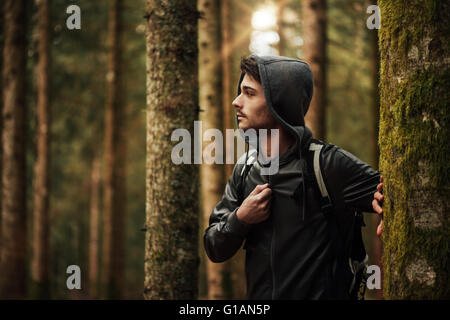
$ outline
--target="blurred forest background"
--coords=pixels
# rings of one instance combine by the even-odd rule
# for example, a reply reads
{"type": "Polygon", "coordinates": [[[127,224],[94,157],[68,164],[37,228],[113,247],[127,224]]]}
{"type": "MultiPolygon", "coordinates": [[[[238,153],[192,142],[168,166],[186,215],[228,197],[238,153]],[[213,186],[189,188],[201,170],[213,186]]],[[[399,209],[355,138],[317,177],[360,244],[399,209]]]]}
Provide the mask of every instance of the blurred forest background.
{"type": "MultiPolygon", "coordinates": [[[[48,1],[2,1],[0,44],[5,51],[6,20],[13,2],[26,4],[24,15],[19,15],[25,38],[24,49],[26,84],[21,92],[26,118],[21,138],[24,142],[26,184],[23,188],[26,228],[17,232],[26,241],[21,250],[25,250],[24,279],[16,279],[16,297],[66,299],[107,298],[143,299],[144,289],[145,216],[146,208],[146,26],[144,0],[124,1],[53,0],[48,1]],[[44,54],[39,45],[43,32],[39,22],[44,11],[39,9],[45,2],[48,7],[48,90],[48,116],[50,137],[48,147],[48,212],[44,214],[48,241],[40,241],[48,252],[40,262],[32,262],[36,254],[35,241],[37,219],[35,186],[37,182],[35,165],[38,158],[39,80],[44,69],[39,69],[39,58],[44,54]],[[66,268],[70,265],[78,265],[82,272],[82,290],[68,290],[66,268]],[[81,8],[81,29],[68,30],[65,22],[70,15],[65,9],[73,4],[81,8]],[[112,206],[121,210],[119,220],[110,221],[112,206]],[[111,173],[111,164],[122,163],[116,173],[111,173]],[[111,184],[111,175],[117,175],[122,183],[111,184]],[[115,237],[123,240],[123,246],[113,241],[115,237]],[[107,202],[115,196],[123,202],[107,202]],[[116,61],[112,51],[121,53],[116,61]],[[117,249],[121,256],[110,253],[117,249]],[[111,19],[118,19],[114,25],[111,19]]],[[[377,168],[378,156],[376,149],[378,96],[376,31],[366,28],[368,0],[329,0],[320,24],[325,30],[323,41],[323,61],[319,61],[324,76],[323,87],[325,125],[320,134],[325,141],[335,144],[353,153],[366,162],[377,168]]],[[[259,0],[217,2],[222,23],[218,37],[221,48],[216,58],[221,67],[222,90],[220,97],[224,104],[222,118],[233,128],[234,111],[231,106],[240,72],[239,63],[241,57],[254,53],[264,55],[282,55],[304,59],[307,52],[303,14],[306,0],[265,1],[259,0]]],[[[198,298],[202,299],[222,297],[237,299],[246,297],[242,252],[229,262],[219,267],[219,282],[207,281],[207,264],[202,242],[205,219],[200,212],[199,253],[200,257],[198,298]]],[[[375,235],[379,217],[366,214],[365,242],[371,259],[368,264],[380,264],[380,242],[375,235]]],[[[367,299],[381,299],[381,290],[368,290],[367,299]]],[[[204,13],[199,18],[199,33],[208,19],[215,20],[204,13]]],[[[198,1],[198,8],[201,13],[206,1],[198,1]]],[[[5,78],[5,59],[2,54],[3,82],[5,78]]],[[[4,212],[0,225],[6,223],[4,212]]],[[[198,52],[202,56],[201,38],[198,52]]],[[[200,78],[199,88],[205,85],[200,78]]]]}

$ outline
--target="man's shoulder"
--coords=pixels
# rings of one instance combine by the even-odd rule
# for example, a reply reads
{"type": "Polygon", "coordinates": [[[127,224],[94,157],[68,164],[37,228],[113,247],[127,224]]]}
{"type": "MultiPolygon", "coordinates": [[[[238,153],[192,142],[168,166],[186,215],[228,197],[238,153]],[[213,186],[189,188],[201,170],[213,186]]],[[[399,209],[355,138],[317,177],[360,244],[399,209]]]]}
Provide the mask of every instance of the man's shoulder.
{"type": "MultiPolygon", "coordinates": [[[[321,151],[322,158],[326,160],[337,160],[335,161],[344,160],[362,162],[359,158],[352,153],[344,149],[339,146],[329,142],[325,142],[320,140],[312,139],[311,144],[321,145],[322,146],[321,151]]],[[[310,150],[312,151],[315,149],[310,147],[310,150]]]]}
{"type": "Polygon", "coordinates": [[[332,144],[327,144],[327,146],[324,150],[325,154],[326,153],[332,154],[335,157],[339,157],[345,160],[357,161],[361,161],[357,156],[350,152],[336,145],[332,144]]]}
{"type": "Polygon", "coordinates": [[[344,149],[342,149],[338,146],[331,143],[316,139],[311,139],[309,144],[308,147],[309,152],[315,153],[320,150],[320,154],[322,158],[323,159],[328,159],[335,156],[337,151],[338,152],[339,152],[344,149]]]}
{"type": "Polygon", "coordinates": [[[347,182],[362,179],[371,179],[373,178],[378,181],[379,172],[373,169],[371,165],[363,161],[358,157],[352,153],[338,146],[331,143],[325,143],[322,150],[321,161],[322,171],[326,178],[332,184],[337,186],[347,182]]]}
{"type": "Polygon", "coordinates": [[[321,155],[321,159],[320,163],[322,170],[327,176],[330,175],[337,177],[339,176],[351,174],[359,174],[359,169],[370,167],[370,166],[352,153],[344,149],[337,145],[327,142],[319,141],[314,143],[322,144],[321,155]]]}

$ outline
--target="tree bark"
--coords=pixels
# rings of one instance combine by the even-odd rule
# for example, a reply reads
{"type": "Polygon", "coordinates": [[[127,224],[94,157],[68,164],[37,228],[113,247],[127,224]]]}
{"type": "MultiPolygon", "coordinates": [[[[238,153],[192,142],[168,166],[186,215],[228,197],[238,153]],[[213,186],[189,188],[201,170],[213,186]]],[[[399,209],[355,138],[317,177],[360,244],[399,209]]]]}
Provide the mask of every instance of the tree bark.
{"type": "Polygon", "coordinates": [[[314,78],[314,92],[308,113],[305,118],[306,125],[311,129],[315,138],[324,140],[326,132],[325,114],[326,100],[326,63],[327,59],[326,54],[326,43],[327,39],[326,34],[327,19],[326,14],[326,0],[303,0],[302,5],[303,28],[304,48],[303,46],[304,55],[304,59],[310,66],[312,70],[314,78]]]}
{"type": "Polygon", "coordinates": [[[50,106],[49,88],[50,84],[50,46],[50,31],[49,0],[37,0],[38,12],[38,21],[37,30],[39,39],[38,44],[38,62],[36,67],[37,85],[37,124],[36,128],[37,156],[34,169],[34,206],[33,229],[33,250],[32,271],[33,291],[32,295],[36,298],[45,299],[50,297],[49,288],[49,199],[50,183],[49,179],[50,157],[50,130],[51,126],[50,117],[51,113],[50,106]]]}
{"type": "MultiPolygon", "coordinates": [[[[231,0],[229,1],[221,1],[220,16],[221,20],[221,54],[222,76],[222,89],[223,121],[223,129],[225,133],[227,129],[234,129],[234,125],[232,121],[234,112],[231,104],[232,102],[230,94],[231,90],[231,60],[232,38],[232,32],[230,20],[231,6],[231,0]]],[[[226,177],[230,177],[234,167],[232,164],[225,164],[225,171],[226,177]]],[[[224,138],[224,142],[226,146],[226,154],[231,154],[234,150],[231,141],[227,143],[224,138]]]]}
{"type": "MultiPolygon", "coordinates": [[[[230,86],[227,91],[230,97],[230,102],[228,112],[231,122],[228,128],[236,129],[236,124],[235,111],[231,104],[231,102],[236,97],[238,81],[241,73],[240,68],[240,59],[249,55],[250,53],[249,47],[252,30],[251,19],[253,11],[258,2],[252,1],[231,0],[229,19],[233,22],[230,27],[229,45],[232,49],[230,60],[230,86]]],[[[232,299],[245,299],[246,293],[245,256],[245,250],[241,249],[229,260],[230,267],[230,271],[224,274],[225,279],[224,284],[230,283],[232,294],[232,299]]],[[[231,171],[227,171],[225,183],[231,176],[233,166],[231,166],[231,171]]],[[[235,148],[236,162],[239,157],[237,153],[237,148],[235,148]]],[[[223,39],[221,43],[226,43],[223,39]]]]}
{"type": "Polygon", "coordinates": [[[4,0],[3,5],[4,37],[2,81],[3,85],[3,104],[2,161],[3,165],[2,176],[2,225],[0,246],[1,250],[0,259],[0,297],[5,298],[24,298],[26,293],[26,238],[27,234],[26,227],[26,186],[25,163],[26,129],[26,77],[25,73],[26,57],[26,33],[25,1],[15,0],[4,0]]]}
{"type": "Polygon", "coordinates": [[[125,163],[126,150],[125,127],[126,118],[122,66],[123,47],[122,49],[123,25],[122,19],[123,11],[123,0],[118,0],[110,1],[108,33],[108,61],[107,84],[108,90],[106,106],[105,133],[106,148],[105,153],[106,162],[104,206],[103,275],[103,295],[107,298],[117,299],[122,296],[124,289],[124,256],[125,226],[124,228],[126,209],[125,174],[125,163]]]}
{"type": "Polygon", "coordinates": [[[449,225],[450,193],[450,115],[448,111],[450,79],[450,49],[448,45],[450,2],[446,1],[432,1],[408,2],[396,0],[379,0],[382,22],[379,37],[381,66],[380,75],[381,108],[380,113],[380,167],[385,179],[384,222],[383,242],[384,252],[384,296],[390,299],[450,299],[449,272],[450,258],[449,253],[450,229],[449,225]]]}
{"type": "MultiPolygon", "coordinates": [[[[371,62],[370,60],[372,79],[372,104],[373,128],[372,151],[372,158],[373,168],[378,169],[379,159],[379,149],[378,145],[379,125],[380,95],[378,87],[379,81],[379,60],[378,37],[378,31],[376,30],[369,30],[371,58],[370,56],[371,62]]],[[[379,266],[382,272],[382,242],[378,235],[374,232],[373,237],[373,245],[372,245],[374,256],[374,263],[379,266]]],[[[380,216],[375,214],[371,217],[373,225],[377,226],[380,222],[380,216]]],[[[381,300],[383,296],[382,289],[377,290],[376,297],[381,300]]]]}
{"type": "Polygon", "coordinates": [[[372,106],[373,126],[373,130],[372,149],[373,168],[377,169],[379,162],[379,152],[378,139],[379,133],[380,103],[379,80],[379,73],[380,65],[378,43],[378,32],[375,28],[375,30],[369,30],[371,58],[370,56],[370,63],[372,79],[372,106]]]}
{"type": "Polygon", "coordinates": [[[173,130],[180,128],[187,129],[194,144],[194,122],[198,117],[198,51],[197,47],[198,31],[197,24],[198,14],[196,1],[190,0],[147,0],[146,16],[147,22],[146,42],[147,48],[147,148],[146,177],[146,228],[145,269],[144,298],[149,299],[196,299],[198,294],[197,272],[198,264],[198,198],[199,168],[191,164],[175,165],[171,159],[172,147],[177,144],[170,139],[173,130]]]}
{"type": "MultiPolygon", "coordinates": [[[[2,75],[3,65],[3,58],[4,36],[4,21],[3,8],[3,4],[0,4],[0,17],[2,17],[2,19],[0,19],[0,115],[3,111],[3,88],[2,81],[3,79],[1,75],[2,75]]],[[[3,132],[3,119],[4,118],[0,117],[0,133],[3,132]]],[[[0,211],[0,213],[0,240],[1,238],[1,231],[2,215],[0,211]]],[[[1,160],[2,158],[3,151],[2,149],[4,148],[0,148],[0,158],[1,160]]],[[[1,176],[2,174],[2,164],[0,159],[0,175],[1,176]]],[[[2,198],[0,195],[0,209],[2,205],[2,198]]],[[[1,242],[0,245],[1,247],[1,242]]]]}
{"type": "MultiPolygon", "coordinates": [[[[222,99],[225,93],[222,87],[222,66],[220,58],[221,52],[221,28],[220,24],[221,4],[219,0],[200,0],[198,4],[200,10],[203,14],[199,22],[199,82],[200,106],[203,111],[200,116],[204,131],[212,128],[219,129],[223,134],[223,116],[222,99]]],[[[225,167],[221,164],[209,164],[203,163],[201,167],[201,173],[203,224],[203,229],[209,225],[209,218],[211,213],[216,205],[220,201],[225,185],[225,167]]],[[[224,273],[229,271],[229,263],[213,263],[203,254],[206,259],[206,267],[208,299],[227,299],[231,298],[230,292],[226,292],[224,284],[224,273]]],[[[203,147],[207,147],[209,143],[205,143],[203,147]]]]}

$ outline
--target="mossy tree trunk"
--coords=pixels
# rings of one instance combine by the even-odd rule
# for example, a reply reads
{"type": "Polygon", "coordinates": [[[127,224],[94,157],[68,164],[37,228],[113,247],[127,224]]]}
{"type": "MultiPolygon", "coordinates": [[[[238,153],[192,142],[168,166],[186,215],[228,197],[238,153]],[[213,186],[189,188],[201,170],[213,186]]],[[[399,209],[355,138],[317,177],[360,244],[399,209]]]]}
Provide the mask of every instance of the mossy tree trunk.
{"type": "Polygon", "coordinates": [[[194,141],[194,122],[198,117],[198,73],[197,24],[198,14],[196,0],[147,0],[146,14],[147,22],[146,42],[147,48],[147,148],[146,177],[146,219],[145,270],[144,297],[148,299],[196,299],[198,294],[198,213],[198,193],[199,173],[198,166],[191,164],[175,165],[171,159],[172,147],[178,143],[171,141],[171,133],[178,128],[184,128],[190,132],[192,145],[194,141]]]}
{"type": "Polygon", "coordinates": [[[37,86],[37,127],[36,125],[37,156],[34,169],[34,189],[33,244],[32,275],[33,286],[32,295],[36,298],[44,299],[49,298],[49,221],[49,201],[50,183],[49,179],[50,157],[50,130],[51,126],[50,117],[51,112],[50,107],[50,94],[49,89],[50,81],[49,77],[50,59],[50,31],[49,0],[37,0],[38,12],[38,54],[39,56],[36,68],[37,86]]]}
{"type": "Polygon", "coordinates": [[[4,41],[2,78],[3,92],[3,108],[2,112],[3,120],[2,145],[2,226],[0,244],[0,297],[5,298],[14,298],[18,299],[25,298],[26,292],[26,241],[27,237],[26,214],[26,177],[25,173],[26,153],[26,76],[25,72],[26,60],[26,2],[22,0],[2,0],[3,10],[4,41]]]}
{"type": "MultiPolygon", "coordinates": [[[[213,128],[218,129],[222,132],[223,124],[223,118],[222,99],[224,92],[222,89],[222,66],[220,58],[221,50],[220,5],[220,1],[216,0],[199,0],[198,5],[199,9],[202,13],[202,17],[199,21],[199,82],[200,88],[199,93],[200,103],[200,107],[203,111],[200,116],[202,123],[203,131],[213,128]]],[[[203,224],[203,229],[209,225],[209,218],[211,213],[216,205],[220,201],[225,185],[225,169],[223,164],[211,164],[203,163],[201,167],[201,173],[203,224]]],[[[208,259],[203,251],[203,255],[206,259],[206,275],[207,281],[208,299],[222,299],[231,298],[230,292],[225,292],[227,287],[224,283],[225,278],[223,274],[229,272],[230,267],[229,263],[214,263],[208,259]]],[[[209,143],[205,142],[203,147],[207,147],[209,143]]]]}
{"type": "Polygon", "coordinates": [[[380,108],[379,75],[380,63],[379,57],[378,38],[378,32],[375,28],[374,30],[369,30],[370,46],[370,50],[371,54],[370,59],[370,69],[372,80],[372,106],[373,128],[372,151],[372,159],[373,167],[377,169],[379,162],[379,148],[378,144],[379,128],[379,120],[380,116],[379,112],[380,108]]]}
{"type": "Polygon", "coordinates": [[[103,263],[103,296],[107,298],[118,299],[123,295],[125,275],[124,271],[125,239],[125,220],[126,202],[125,181],[126,149],[125,128],[126,118],[123,79],[123,63],[122,59],[123,53],[122,43],[123,39],[123,0],[118,0],[110,1],[108,31],[108,50],[107,93],[105,127],[105,158],[106,162],[104,204],[103,263]]]}
{"type": "Polygon", "coordinates": [[[419,1],[379,0],[382,17],[379,42],[381,59],[380,82],[381,100],[380,123],[380,167],[385,179],[384,224],[383,242],[384,296],[390,299],[437,299],[450,298],[450,257],[449,253],[450,233],[449,221],[450,199],[450,114],[448,109],[450,98],[450,69],[449,60],[450,48],[448,40],[450,15],[450,2],[429,0],[419,1]]]}
{"type": "Polygon", "coordinates": [[[314,77],[314,92],[308,113],[305,118],[306,125],[312,130],[314,137],[323,140],[325,137],[325,118],[326,96],[326,45],[327,41],[326,32],[327,21],[326,10],[326,0],[303,0],[302,6],[304,49],[304,59],[311,67],[314,77]]]}
{"type": "MultiPolygon", "coordinates": [[[[378,29],[368,30],[369,33],[370,49],[371,54],[370,59],[370,63],[372,79],[372,121],[373,127],[372,150],[372,164],[373,168],[378,169],[379,159],[379,149],[378,145],[379,127],[379,112],[380,108],[379,89],[378,87],[379,83],[379,60],[378,37],[378,29]]],[[[373,236],[373,242],[372,246],[373,254],[373,260],[375,264],[382,268],[382,242],[379,236],[374,231],[373,236]]],[[[370,216],[374,226],[378,226],[380,222],[381,218],[379,215],[375,214],[370,216]]],[[[382,289],[376,291],[376,296],[378,299],[382,299],[382,289]]],[[[374,1],[369,0],[370,3],[374,1]]]]}

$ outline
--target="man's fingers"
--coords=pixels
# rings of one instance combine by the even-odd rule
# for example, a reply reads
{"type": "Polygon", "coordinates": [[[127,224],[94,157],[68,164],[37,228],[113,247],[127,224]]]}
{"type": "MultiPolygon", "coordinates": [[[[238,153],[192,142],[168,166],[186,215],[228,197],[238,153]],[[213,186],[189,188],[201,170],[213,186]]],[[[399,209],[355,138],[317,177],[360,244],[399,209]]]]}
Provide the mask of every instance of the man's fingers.
{"type": "Polygon", "coordinates": [[[377,235],[380,236],[381,236],[381,235],[383,231],[383,220],[381,220],[381,221],[377,228],[377,235]]]}
{"type": "Polygon", "coordinates": [[[267,214],[268,213],[270,212],[271,202],[271,198],[268,198],[263,204],[264,208],[267,214]]]}
{"type": "Polygon", "coordinates": [[[377,185],[377,190],[381,192],[382,192],[383,187],[383,183],[381,183],[377,185]]]}
{"type": "MultiPolygon", "coordinates": [[[[373,209],[379,214],[383,214],[383,210],[378,201],[382,202],[384,198],[382,194],[383,184],[383,177],[381,174],[380,179],[380,184],[377,185],[377,189],[378,191],[374,194],[374,198],[375,198],[372,202],[373,209]]],[[[381,237],[383,230],[383,220],[381,220],[381,221],[377,228],[377,236],[381,237]]]]}
{"type": "Polygon", "coordinates": [[[269,184],[267,183],[262,185],[257,185],[251,193],[251,195],[255,195],[260,193],[263,190],[268,187],[269,184]]]}
{"type": "Polygon", "coordinates": [[[380,192],[376,192],[374,195],[374,198],[380,202],[382,202],[384,198],[384,197],[380,192]]]}
{"type": "Polygon", "coordinates": [[[271,196],[272,190],[270,188],[266,188],[258,194],[258,200],[260,201],[264,201],[271,198],[271,196]]]}
{"type": "Polygon", "coordinates": [[[381,207],[376,199],[375,198],[372,202],[373,209],[374,209],[376,213],[381,214],[383,213],[383,211],[381,207]]]}

